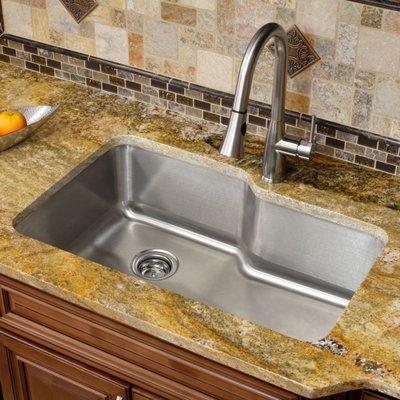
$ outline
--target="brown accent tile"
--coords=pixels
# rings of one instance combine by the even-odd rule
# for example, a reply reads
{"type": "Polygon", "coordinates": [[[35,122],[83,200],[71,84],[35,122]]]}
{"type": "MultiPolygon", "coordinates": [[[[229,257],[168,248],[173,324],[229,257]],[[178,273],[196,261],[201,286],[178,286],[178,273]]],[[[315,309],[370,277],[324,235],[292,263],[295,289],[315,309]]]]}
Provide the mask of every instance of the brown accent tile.
{"type": "Polygon", "coordinates": [[[365,5],[363,8],[361,18],[361,25],[380,29],[382,25],[382,23],[383,9],[376,7],[369,6],[365,5]]]}
{"type": "Polygon", "coordinates": [[[175,93],[183,95],[185,93],[185,89],[183,87],[169,83],[168,86],[168,90],[175,93]]]}
{"type": "Polygon", "coordinates": [[[86,84],[91,87],[99,89],[101,89],[101,82],[97,81],[92,79],[86,78],[86,84]]]}
{"type": "Polygon", "coordinates": [[[203,111],[203,115],[204,119],[212,122],[219,123],[220,121],[220,116],[207,111],[203,111]]]}
{"type": "Polygon", "coordinates": [[[54,69],[50,67],[44,65],[40,65],[40,72],[47,75],[52,76],[54,76],[54,69]]]}
{"type": "Polygon", "coordinates": [[[24,51],[29,52],[27,53],[37,54],[38,50],[37,51],[37,47],[31,46],[25,44],[23,45],[24,51]]]}
{"type": "Polygon", "coordinates": [[[113,67],[109,65],[105,64],[101,64],[101,72],[102,72],[108,75],[116,76],[117,74],[116,69],[113,67]]]}
{"type": "MultiPolygon", "coordinates": [[[[10,57],[6,55],[2,54],[0,54],[0,60],[1,62],[10,63],[10,57]]],[[[34,65],[36,65],[35,63],[34,65]]]]}
{"type": "Polygon", "coordinates": [[[303,94],[298,93],[289,91],[287,91],[286,96],[286,108],[295,111],[302,113],[308,113],[309,109],[310,101],[310,97],[303,94]]]}
{"type": "Polygon", "coordinates": [[[262,118],[249,114],[248,117],[248,122],[255,125],[263,127],[266,127],[266,119],[262,118]]]}
{"type": "Polygon", "coordinates": [[[94,0],[87,0],[83,1],[81,0],[60,0],[61,2],[75,20],[78,23],[82,21],[87,15],[97,7],[97,2],[94,0]]]}
{"type": "Polygon", "coordinates": [[[167,83],[163,81],[155,79],[151,79],[151,86],[156,87],[160,89],[166,90],[167,88],[167,83]]]}
{"type": "Polygon", "coordinates": [[[229,124],[229,118],[227,117],[222,116],[221,119],[221,123],[226,126],[229,124]]]}
{"type": "Polygon", "coordinates": [[[125,87],[125,81],[122,79],[115,76],[110,76],[109,81],[111,84],[122,87],[125,87]]]}
{"type": "Polygon", "coordinates": [[[295,24],[287,31],[288,45],[288,73],[291,79],[321,59],[311,44],[302,33],[299,28],[295,24]]]}
{"type": "Polygon", "coordinates": [[[271,116],[271,110],[268,108],[259,108],[259,112],[258,113],[260,117],[267,118],[269,119],[271,116]]]}
{"type": "MultiPolygon", "coordinates": [[[[26,68],[30,70],[39,72],[39,65],[37,64],[31,63],[33,62],[26,61],[26,68]]],[[[1,56],[3,55],[0,55],[0,59],[1,61],[1,56]]],[[[9,56],[8,59],[9,61],[9,56]]]]}
{"type": "Polygon", "coordinates": [[[398,154],[400,148],[400,144],[398,145],[396,145],[392,143],[390,143],[384,140],[379,140],[378,143],[378,149],[394,155],[398,154]]]}
{"type": "Polygon", "coordinates": [[[179,104],[183,104],[187,106],[193,107],[193,99],[190,98],[185,96],[179,95],[177,95],[176,100],[179,104]]]}
{"type": "Polygon", "coordinates": [[[221,104],[221,97],[208,93],[204,93],[203,96],[203,100],[207,102],[219,105],[221,104]]]}
{"type": "Polygon", "coordinates": [[[233,97],[232,99],[228,98],[222,98],[221,103],[221,105],[225,107],[232,108],[233,106],[233,97]]]}
{"type": "Polygon", "coordinates": [[[139,83],[130,81],[126,81],[126,87],[135,91],[140,92],[141,92],[142,88],[142,85],[139,83]]]}
{"type": "Polygon", "coordinates": [[[92,70],[99,71],[100,71],[100,65],[97,61],[91,60],[90,59],[85,61],[85,67],[92,70]]]}
{"type": "Polygon", "coordinates": [[[12,48],[7,47],[3,47],[3,54],[14,57],[16,57],[16,50],[12,48]]]}
{"type": "Polygon", "coordinates": [[[208,111],[210,111],[211,107],[210,103],[207,103],[203,101],[199,100],[194,100],[194,107],[200,109],[208,111]]]}
{"type": "Polygon", "coordinates": [[[50,59],[47,59],[47,65],[50,67],[57,69],[61,69],[61,63],[58,61],[50,59]]]}
{"type": "Polygon", "coordinates": [[[388,154],[387,157],[387,163],[396,165],[400,166],[400,157],[396,156],[392,154],[388,154]]]}
{"type": "Polygon", "coordinates": [[[114,85],[108,84],[103,82],[102,85],[102,89],[109,92],[113,93],[117,93],[117,87],[114,85]]]}
{"type": "Polygon", "coordinates": [[[336,138],[347,142],[357,143],[358,138],[359,137],[350,133],[337,130],[336,133],[336,138]]]}
{"type": "Polygon", "coordinates": [[[371,159],[358,155],[356,155],[355,158],[355,163],[356,163],[360,165],[365,166],[372,168],[374,167],[375,163],[375,161],[371,159]]]}
{"type": "Polygon", "coordinates": [[[328,126],[317,124],[317,132],[322,133],[326,135],[331,137],[335,137],[336,135],[336,129],[333,128],[328,126]]]}
{"type": "Polygon", "coordinates": [[[143,68],[144,64],[144,51],[143,36],[139,34],[131,32],[128,32],[129,55],[129,61],[131,65],[141,68],[143,68]]]}
{"type": "Polygon", "coordinates": [[[46,65],[46,60],[45,58],[35,54],[33,54],[32,57],[32,61],[38,64],[45,65],[46,65]]]}
{"type": "Polygon", "coordinates": [[[182,6],[174,4],[167,3],[165,2],[161,2],[161,17],[164,21],[173,22],[184,25],[191,26],[196,26],[197,18],[196,10],[195,9],[182,6]]]}
{"type": "Polygon", "coordinates": [[[363,135],[360,135],[358,138],[358,144],[364,146],[372,148],[377,148],[377,140],[375,139],[373,139],[363,135]]]}
{"type": "Polygon", "coordinates": [[[175,101],[175,95],[174,93],[163,90],[159,90],[159,97],[163,99],[171,101],[175,101]]]}
{"type": "Polygon", "coordinates": [[[327,137],[326,140],[326,145],[332,147],[343,150],[345,147],[345,142],[341,140],[335,139],[337,138],[327,137]]]}
{"type": "Polygon", "coordinates": [[[396,170],[396,167],[393,165],[384,163],[384,162],[377,161],[376,164],[376,169],[378,170],[392,174],[395,174],[396,170]]]}

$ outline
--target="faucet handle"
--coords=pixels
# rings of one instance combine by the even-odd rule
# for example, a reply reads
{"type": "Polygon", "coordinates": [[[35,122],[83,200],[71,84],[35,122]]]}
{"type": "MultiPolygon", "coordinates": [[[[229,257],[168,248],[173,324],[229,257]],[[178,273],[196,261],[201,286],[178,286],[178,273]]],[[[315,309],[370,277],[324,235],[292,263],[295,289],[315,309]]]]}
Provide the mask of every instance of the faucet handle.
{"type": "Polygon", "coordinates": [[[297,149],[297,153],[298,157],[302,159],[309,160],[311,156],[313,149],[314,145],[313,143],[316,126],[316,116],[312,114],[311,120],[311,124],[309,140],[301,140],[299,144],[297,149]]]}

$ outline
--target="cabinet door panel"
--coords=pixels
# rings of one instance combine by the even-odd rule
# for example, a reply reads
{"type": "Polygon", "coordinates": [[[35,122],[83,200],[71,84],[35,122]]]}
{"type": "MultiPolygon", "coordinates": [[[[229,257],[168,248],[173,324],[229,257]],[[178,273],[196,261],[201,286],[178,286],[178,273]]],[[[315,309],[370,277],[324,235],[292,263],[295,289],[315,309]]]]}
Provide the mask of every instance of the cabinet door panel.
{"type": "Polygon", "coordinates": [[[6,357],[1,357],[0,364],[2,380],[7,384],[6,375],[10,375],[8,381],[12,386],[4,400],[123,400],[127,399],[129,385],[114,378],[90,369],[82,364],[63,357],[17,337],[4,332],[0,332],[1,352],[6,357]]]}
{"type": "MultiPolygon", "coordinates": [[[[132,391],[132,399],[135,400],[167,400],[166,398],[158,396],[158,395],[151,393],[142,389],[134,387],[132,391]]],[[[176,398],[177,400],[179,399],[177,398],[176,398]]]]}

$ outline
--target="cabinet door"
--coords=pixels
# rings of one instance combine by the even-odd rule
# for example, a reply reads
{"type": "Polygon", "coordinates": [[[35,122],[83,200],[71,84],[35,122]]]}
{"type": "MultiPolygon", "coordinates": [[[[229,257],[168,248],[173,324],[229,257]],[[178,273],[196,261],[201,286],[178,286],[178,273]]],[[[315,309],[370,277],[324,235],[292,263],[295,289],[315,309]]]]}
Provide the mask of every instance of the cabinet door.
{"type": "Polygon", "coordinates": [[[161,397],[158,395],[151,393],[140,388],[134,387],[132,390],[132,399],[135,400],[167,400],[167,398],[165,397],[161,397]]]}
{"type": "Polygon", "coordinates": [[[63,357],[48,350],[4,332],[0,332],[0,370],[4,392],[4,400],[126,400],[130,399],[129,385],[116,379],[93,370],[82,364],[63,357]]]}

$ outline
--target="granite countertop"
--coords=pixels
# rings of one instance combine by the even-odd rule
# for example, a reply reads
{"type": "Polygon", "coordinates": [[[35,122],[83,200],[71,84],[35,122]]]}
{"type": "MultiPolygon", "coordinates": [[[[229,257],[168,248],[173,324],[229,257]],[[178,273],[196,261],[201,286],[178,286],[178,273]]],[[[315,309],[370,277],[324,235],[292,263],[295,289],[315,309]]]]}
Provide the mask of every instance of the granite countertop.
{"type": "Polygon", "coordinates": [[[217,128],[195,122],[160,109],[96,91],[78,85],[0,64],[0,108],[39,104],[62,104],[58,114],[29,140],[0,154],[0,273],[139,329],[211,359],[306,397],[317,397],[359,388],[370,388],[400,397],[400,212],[400,179],[317,156],[311,163],[299,162],[289,164],[287,181],[270,188],[260,181],[262,146],[257,138],[249,138],[245,159],[238,161],[228,161],[220,157],[216,149],[221,133],[217,128]],[[260,196],[320,215],[360,223],[387,239],[387,244],[375,264],[326,340],[313,344],[292,339],[229,314],[178,295],[21,235],[13,227],[13,219],[43,193],[89,156],[105,145],[128,139],[139,145],[160,149],[171,156],[208,158],[213,168],[229,168],[251,184],[260,196]]]}

